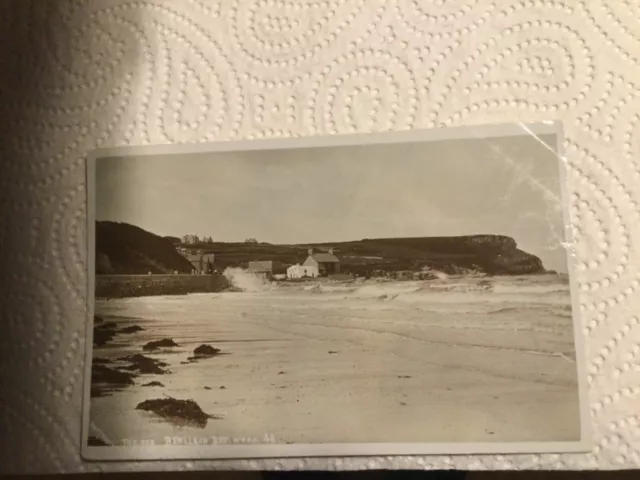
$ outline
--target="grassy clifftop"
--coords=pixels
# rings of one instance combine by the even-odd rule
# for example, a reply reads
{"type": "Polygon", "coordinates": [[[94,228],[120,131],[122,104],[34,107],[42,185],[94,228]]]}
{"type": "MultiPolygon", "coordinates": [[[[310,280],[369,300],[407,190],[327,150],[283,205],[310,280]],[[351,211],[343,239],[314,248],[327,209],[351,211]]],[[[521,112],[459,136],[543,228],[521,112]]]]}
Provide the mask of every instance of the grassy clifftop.
{"type": "MultiPolygon", "coordinates": [[[[424,268],[436,269],[449,274],[470,270],[492,274],[534,274],[546,272],[539,258],[517,248],[515,239],[499,235],[471,235],[473,236],[369,239],[328,244],[312,244],[284,245],[245,243],[207,243],[186,246],[215,254],[215,266],[219,271],[229,266],[245,266],[251,260],[275,260],[289,266],[306,260],[308,248],[334,248],[336,254],[341,260],[342,271],[346,273],[370,274],[376,271],[420,270],[424,268]]],[[[186,273],[191,271],[191,264],[176,251],[172,240],[153,234],[133,225],[111,222],[96,222],[97,273],[171,273],[175,271],[186,273]]]]}
{"type": "Polygon", "coordinates": [[[477,235],[473,236],[371,239],[327,244],[281,245],[261,244],[257,245],[221,243],[206,244],[206,248],[216,255],[216,264],[218,268],[241,265],[251,260],[278,260],[285,264],[293,264],[304,261],[307,255],[308,248],[334,248],[336,255],[340,258],[342,271],[360,274],[371,273],[376,270],[388,271],[409,270],[416,271],[426,268],[434,269],[453,274],[468,270],[473,270],[490,274],[536,274],[545,272],[544,266],[539,258],[517,248],[515,240],[509,237],[496,235],[477,235]]]}

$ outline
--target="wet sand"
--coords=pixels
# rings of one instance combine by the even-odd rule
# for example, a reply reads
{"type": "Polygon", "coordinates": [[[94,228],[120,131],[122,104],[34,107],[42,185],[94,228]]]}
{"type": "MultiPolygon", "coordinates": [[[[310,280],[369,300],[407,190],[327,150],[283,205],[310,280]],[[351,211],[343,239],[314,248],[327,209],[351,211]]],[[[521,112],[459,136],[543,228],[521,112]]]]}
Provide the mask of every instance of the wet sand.
{"type": "Polygon", "coordinates": [[[91,423],[113,444],[145,442],[164,443],[169,436],[273,437],[277,442],[475,442],[574,441],[580,438],[577,382],[571,317],[557,310],[569,303],[556,295],[552,301],[527,297],[518,308],[517,297],[493,302],[491,295],[476,297],[467,306],[439,294],[437,306],[431,297],[406,291],[406,283],[395,292],[367,297],[339,291],[320,294],[312,290],[280,289],[264,291],[98,300],[95,313],[120,326],[140,325],[145,331],[117,336],[110,344],[94,350],[94,356],[111,360],[130,353],[142,353],[142,346],[150,340],[173,338],[180,347],[145,355],[168,362],[171,374],[139,376],[135,385],[91,401],[91,423]],[[195,400],[205,412],[223,417],[209,422],[204,429],[176,426],[148,412],[134,410],[139,401],[166,396],[195,400]],[[197,346],[206,342],[227,354],[183,365],[197,346]],[[152,380],[162,382],[164,387],[141,387],[152,380]],[[489,305],[494,313],[481,310],[489,305]]]}

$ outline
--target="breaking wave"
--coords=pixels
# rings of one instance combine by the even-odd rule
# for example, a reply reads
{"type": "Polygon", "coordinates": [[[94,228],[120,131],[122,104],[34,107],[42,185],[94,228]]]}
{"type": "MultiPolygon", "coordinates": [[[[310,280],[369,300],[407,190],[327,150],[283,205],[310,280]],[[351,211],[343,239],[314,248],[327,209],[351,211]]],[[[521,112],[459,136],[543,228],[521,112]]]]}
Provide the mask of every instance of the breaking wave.
{"type": "Polygon", "coordinates": [[[571,317],[571,300],[568,281],[556,276],[486,277],[451,277],[432,280],[412,281],[383,280],[377,279],[337,281],[319,279],[303,282],[273,282],[239,268],[228,268],[223,272],[235,291],[256,293],[269,292],[283,299],[304,296],[310,296],[321,302],[323,297],[328,302],[345,302],[356,301],[361,307],[363,302],[371,302],[368,308],[405,308],[399,305],[410,305],[415,309],[426,312],[446,312],[458,314],[472,314],[483,313],[507,317],[534,310],[563,317],[571,317]]]}
{"type": "Polygon", "coordinates": [[[279,290],[288,294],[308,294],[323,296],[332,301],[343,300],[376,301],[391,304],[396,303],[411,304],[423,311],[455,311],[461,313],[472,313],[509,314],[520,308],[550,307],[555,315],[570,315],[570,294],[568,282],[564,279],[554,276],[531,276],[529,277],[508,277],[474,278],[464,277],[419,281],[376,280],[336,282],[324,281],[302,284],[280,284],[279,290]]]}
{"type": "Polygon", "coordinates": [[[511,285],[500,284],[493,286],[492,290],[496,293],[507,293],[530,294],[548,294],[560,292],[569,292],[569,286],[567,285],[528,285],[511,285]]]}
{"type": "Polygon", "coordinates": [[[469,294],[487,295],[491,294],[496,297],[513,295],[522,296],[551,296],[556,294],[567,296],[569,292],[569,285],[562,281],[536,280],[529,280],[519,277],[513,280],[503,277],[494,279],[462,279],[415,281],[388,281],[380,282],[372,281],[364,283],[351,282],[347,283],[316,283],[301,287],[304,291],[309,292],[327,294],[348,294],[353,297],[374,298],[384,295],[422,294],[426,295],[469,294]]]}
{"type": "Polygon", "coordinates": [[[267,279],[261,276],[247,272],[247,271],[240,268],[230,268],[225,269],[223,273],[234,289],[245,292],[262,292],[272,290],[274,287],[267,279]]]}

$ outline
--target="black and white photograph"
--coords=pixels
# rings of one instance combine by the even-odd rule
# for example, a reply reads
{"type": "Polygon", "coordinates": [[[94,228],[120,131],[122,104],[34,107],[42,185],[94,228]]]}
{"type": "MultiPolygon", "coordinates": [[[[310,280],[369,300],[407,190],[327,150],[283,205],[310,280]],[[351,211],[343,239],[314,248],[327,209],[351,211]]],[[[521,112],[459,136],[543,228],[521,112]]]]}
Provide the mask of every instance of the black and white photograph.
{"type": "Polygon", "coordinates": [[[95,152],[89,169],[90,293],[84,451],[97,458],[146,458],[178,447],[182,456],[216,457],[363,454],[581,451],[585,438],[578,320],[564,195],[561,130],[557,124],[511,125],[500,127],[256,141],[188,146],[127,147],[95,152]]]}

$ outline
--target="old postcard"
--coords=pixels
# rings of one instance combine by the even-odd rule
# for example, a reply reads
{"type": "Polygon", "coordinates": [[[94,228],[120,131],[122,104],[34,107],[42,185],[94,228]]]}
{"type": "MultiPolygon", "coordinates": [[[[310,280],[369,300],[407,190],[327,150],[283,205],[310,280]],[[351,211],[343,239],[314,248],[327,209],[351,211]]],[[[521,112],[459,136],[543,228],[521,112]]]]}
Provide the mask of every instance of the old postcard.
{"type": "Polygon", "coordinates": [[[90,295],[83,455],[90,459],[144,459],[540,452],[584,451],[587,444],[583,370],[563,180],[562,139],[559,124],[541,123],[298,139],[110,149],[95,152],[88,161],[90,295]]]}

